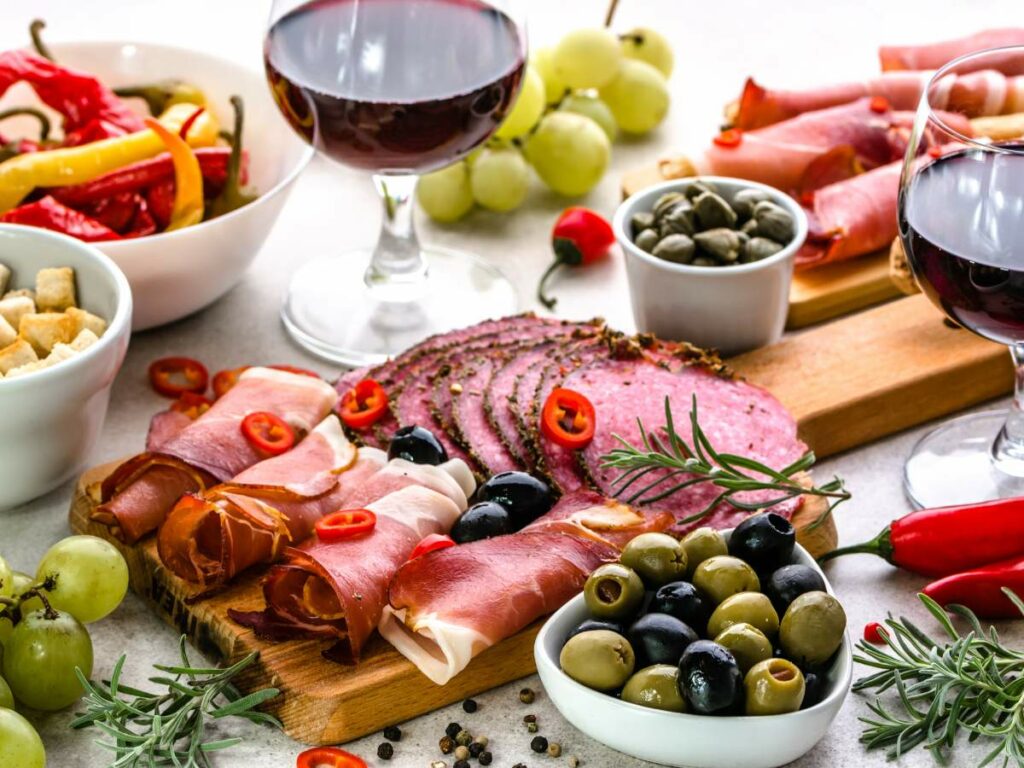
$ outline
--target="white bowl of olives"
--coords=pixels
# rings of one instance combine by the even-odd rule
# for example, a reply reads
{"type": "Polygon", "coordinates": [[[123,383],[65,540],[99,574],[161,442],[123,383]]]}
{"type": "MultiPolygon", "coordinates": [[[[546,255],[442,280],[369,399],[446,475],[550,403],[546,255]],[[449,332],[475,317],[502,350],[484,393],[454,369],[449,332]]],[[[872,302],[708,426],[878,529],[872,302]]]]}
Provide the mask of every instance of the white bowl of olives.
{"type": "Polygon", "coordinates": [[[807,218],[801,206],[792,197],[765,185],[739,179],[706,176],[665,182],[638,192],[619,205],[612,227],[625,256],[634,318],[639,331],[674,340],[684,340],[731,355],[773,343],[781,337],[785,325],[795,256],[807,236],[807,218]]]}
{"type": "Polygon", "coordinates": [[[540,678],[553,703],[572,725],[593,738],[630,756],[672,766],[700,768],[774,768],[797,760],[823,738],[849,692],[852,680],[852,647],[843,610],[813,558],[796,543],[792,526],[779,515],[759,514],[727,533],[700,528],[679,542],[664,534],[644,534],[625,547],[619,562],[602,566],[588,580],[586,589],[546,621],[535,642],[535,658],[540,678]]]}

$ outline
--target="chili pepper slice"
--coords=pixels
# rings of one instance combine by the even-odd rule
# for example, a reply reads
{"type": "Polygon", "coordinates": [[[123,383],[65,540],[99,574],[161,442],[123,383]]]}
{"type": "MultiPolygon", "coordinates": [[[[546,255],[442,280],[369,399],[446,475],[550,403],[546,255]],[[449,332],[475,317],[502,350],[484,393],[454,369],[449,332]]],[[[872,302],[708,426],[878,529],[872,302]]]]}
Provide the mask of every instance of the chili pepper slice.
{"type": "Polygon", "coordinates": [[[742,130],[734,128],[730,128],[722,131],[712,139],[713,143],[718,146],[725,148],[733,148],[737,147],[742,143],[743,135],[742,130]]]}
{"type": "Polygon", "coordinates": [[[869,103],[869,107],[871,111],[882,114],[890,110],[890,102],[883,96],[874,96],[869,103]]]}
{"type": "Polygon", "coordinates": [[[935,159],[941,158],[943,155],[943,150],[942,146],[938,145],[932,145],[927,152],[929,156],[935,159]]]}
{"type": "Polygon", "coordinates": [[[350,510],[342,510],[329,514],[316,522],[315,529],[319,538],[323,541],[334,541],[351,538],[369,533],[376,527],[376,516],[372,511],[364,509],[354,509],[350,510]]]}
{"type": "Polygon", "coordinates": [[[615,242],[614,234],[610,224],[599,214],[587,208],[576,206],[567,209],[560,214],[552,230],[552,247],[556,257],[542,275],[538,285],[537,294],[538,301],[549,309],[554,309],[557,299],[545,295],[545,286],[552,274],[562,265],[573,266],[584,266],[599,260],[605,256],[615,242]]]}
{"type": "Polygon", "coordinates": [[[582,449],[592,441],[595,431],[595,409],[591,402],[582,394],[573,390],[562,388],[556,388],[549,395],[543,407],[541,425],[543,434],[557,444],[569,449],[582,449]]]}
{"type": "Polygon", "coordinates": [[[237,384],[239,378],[244,371],[248,370],[249,366],[241,366],[234,369],[227,369],[219,371],[215,374],[212,380],[212,387],[215,399],[219,399],[237,384]]]}
{"type": "Polygon", "coordinates": [[[342,398],[339,407],[339,414],[343,422],[348,426],[354,429],[363,429],[378,421],[386,412],[388,404],[388,398],[382,386],[376,381],[372,379],[363,379],[345,393],[342,398]]]}
{"type": "Polygon", "coordinates": [[[885,645],[886,641],[884,635],[888,633],[881,624],[877,622],[871,622],[865,625],[863,636],[865,641],[878,645],[885,645]]]}
{"type": "Polygon", "coordinates": [[[430,552],[451,547],[456,546],[455,542],[450,536],[439,534],[430,534],[421,540],[409,555],[408,560],[413,560],[430,552]]]}
{"type": "Polygon", "coordinates": [[[208,370],[197,360],[187,357],[168,357],[154,361],[149,367],[149,377],[153,389],[162,396],[176,399],[186,392],[202,394],[206,391],[209,380],[208,370]]]}
{"type": "Polygon", "coordinates": [[[262,453],[274,456],[285,453],[293,447],[296,441],[295,431],[289,424],[273,413],[261,411],[248,414],[243,418],[240,427],[244,436],[256,449],[262,453]]]}
{"type": "Polygon", "coordinates": [[[212,401],[205,396],[188,391],[186,391],[170,406],[170,410],[182,413],[188,416],[194,420],[207,411],[212,406],[212,401]]]}
{"type": "Polygon", "coordinates": [[[297,759],[296,768],[367,768],[366,762],[354,755],[336,747],[314,747],[299,754],[297,759]]]}

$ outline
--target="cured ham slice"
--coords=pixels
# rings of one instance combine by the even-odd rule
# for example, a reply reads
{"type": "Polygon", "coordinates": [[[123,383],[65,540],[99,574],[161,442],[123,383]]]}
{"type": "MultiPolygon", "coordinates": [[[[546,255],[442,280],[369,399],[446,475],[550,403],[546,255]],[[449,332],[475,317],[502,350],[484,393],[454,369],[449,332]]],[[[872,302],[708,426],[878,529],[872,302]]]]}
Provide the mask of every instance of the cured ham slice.
{"type": "Polygon", "coordinates": [[[987,49],[1018,45],[1024,45],[1024,28],[999,28],[985,30],[960,38],[922,45],[900,45],[880,46],[879,51],[880,64],[883,71],[938,69],[953,59],[966,54],[987,49]]]}
{"type": "Polygon", "coordinates": [[[550,512],[520,532],[428,553],[403,565],[390,584],[389,601],[380,625],[381,634],[435,684],[444,685],[465,668],[474,656],[560,607],[581,590],[589,574],[600,564],[617,559],[621,546],[640,532],[665,529],[672,521],[671,515],[654,513],[645,514],[589,491],[564,496],[550,512]]]}
{"type": "Polygon", "coordinates": [[[338,395],[329,384],[313,377],[264,368],[250,368],[241,375],[237,384],[200,417],[158,444],[157,450],[141,454],[123,463],[103,482],[101,490],[102,503],[93,513],[92,518],[109,527],[119,539],[131,543],[157,528],[177,501],[185,494],[199,492],[219,482],[227,481],[263,458],[242,433],[240,425],[246,415],[260,410],[273,413],[291,425],[300,438],[312,430],[333,408],[338,395]]]}

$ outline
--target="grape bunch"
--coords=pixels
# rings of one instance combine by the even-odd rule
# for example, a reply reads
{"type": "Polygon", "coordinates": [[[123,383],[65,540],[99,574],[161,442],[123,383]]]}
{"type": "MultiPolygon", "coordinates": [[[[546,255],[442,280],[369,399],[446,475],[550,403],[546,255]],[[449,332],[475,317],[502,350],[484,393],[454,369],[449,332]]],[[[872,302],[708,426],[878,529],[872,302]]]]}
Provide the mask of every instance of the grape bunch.
{"type": "Polygon", "coordinates": [[[501,212],[514,210],[524,202],[531,182],[531,166],[543,183],[555,192],[568,197],[579,197],[592,190],[604,175],[610,159],[611,145],[620,131],[637,136],[656,128],[668,113],[669,97],[667,82],[674,64],[672,49],[660,32],[640,27],[620,36],[603,27],[571,31],[556,46],[533,51],[524,72],[521,90],[507,117],[487,144],[456,163],[421,177],[417,195],[424,212],[439,222],[455,222],[478,206],[501,212]]]}
{"type": "Polygon", "coordinates": [[[100,538],[89,536],[74,536],[61,540],[48,550],[39,563],[35,577],[12,570],[0,556],[0,729],[0,768],[43,768],[46,762],[43,744],[30,723],[14,710],[15,702],[33,709],[51,711],[65,708],[77,701],[83,692],[76,673],[77,668],[87,678],[92,674],[93,654],[91,638],[85,625],[99,620],[117,608],[127,591],[129,575],[126,561],[114,546],[100,538]]]}

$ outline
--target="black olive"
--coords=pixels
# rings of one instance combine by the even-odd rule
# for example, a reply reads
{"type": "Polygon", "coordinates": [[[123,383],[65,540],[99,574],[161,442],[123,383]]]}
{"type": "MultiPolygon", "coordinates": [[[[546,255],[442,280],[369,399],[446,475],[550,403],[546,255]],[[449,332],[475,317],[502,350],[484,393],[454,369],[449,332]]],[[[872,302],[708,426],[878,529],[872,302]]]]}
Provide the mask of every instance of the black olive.
{"type": "Polygon", "coordinates": [[[431,431],[416,425],[399,428],[392,437],[387,454],[389,459],[401,458],[418,464],[437,465],[444,463],[449,459],[444,447],[431,431]]]}
{"type": "Polygon", "coordinates": [[[627,635],[625,629],[621,624],[612,621],[589,618],[583,621],[568,634],[566,641],[583,632],[594,630],[607,630],[623,636],[627,635]]]}
{"type": "Polygon", "coordinates": [[[801,709],[806,709],[817,704],[823,699],[826,692],[827,682],[823,674],[813,673],[804,673],[805,690],[803,700],[801,705],[801,709]]]}
{"type": "Polygon", "coordinates": [[[770,572],[790,562],[796,540],[795,529],[787,519],[775,513],[762,513],[748,518],[742,522],[733,530],[729,542],[729,554],[745,561],[758,573],[770,572]]]}
{"type": "Polygon", "coordinates": [[[663,664],[678,665],[683,654],[687,647],[700,638],[690,626],[676,618],[663,613],[651,613],[641,617],[631,625],[626,635],[634,651],[636,658],[636,670],[655,664],[663,664]]]}
{"type": "Polygon", "coordinates": [[[731,714],[741,702],[743,691],[743,676],[735,659],[729,651],[713,641],[700,640],[689,645],[679,663],[679,688],[691,711],[700,714],[731,714]]]}
{"type": "Polygon", "coordinates": [[[499,504],[490,501],[477,503],[468,509],[457,519],[450,532],[450,536],[456,543],[461,544],[507,534],[514,531],[509,513],[499,504]]]}
{"type": "Polygon", "coordinates": [[[780,618],[784,615],[787,608],[795,599],[806,592],[819,591],[826,591],[824,581],[819,573],[815,569],[801,564],[785,565],[774,571],[765,583],[763,592],[769,597],[780,618]]]}
{"type": "Polygon", "coordinates": [[[506,471],[493,476],[479,487],[477,498],[481,501],[493,501],[502,505],[510,513],[514,526],[518,529],[532,522],[552,508],[554,501],[554,495],[549,485],[537,478],[525,472],[515,471],[506,471]]]}
{"type": "Polygon", "coordinates": [[[705,627],[711,612],[711,607],[708,602],[696,587],[689,582],[679,581],[665,584],[656,591],[647,609],[650,613],[659,613],[671,615],[692,627],[705,627]]]}

